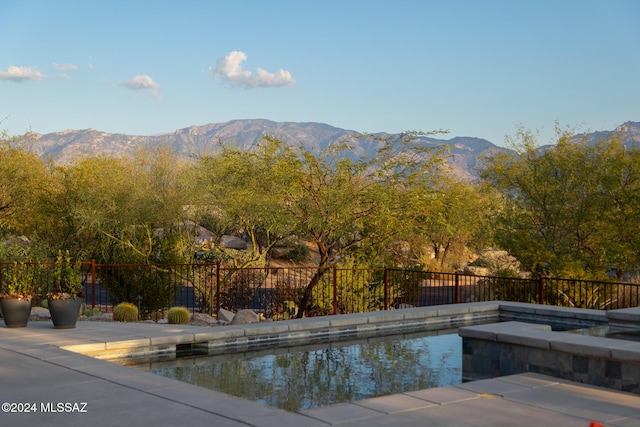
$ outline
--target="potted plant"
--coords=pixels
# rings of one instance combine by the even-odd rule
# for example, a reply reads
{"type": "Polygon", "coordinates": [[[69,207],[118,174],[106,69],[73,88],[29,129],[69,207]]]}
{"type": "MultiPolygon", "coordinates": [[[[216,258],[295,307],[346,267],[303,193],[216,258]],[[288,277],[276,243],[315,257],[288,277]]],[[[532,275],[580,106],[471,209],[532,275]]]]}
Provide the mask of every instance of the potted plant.
{"type": "Polygon", "coordinates": [[[26,264],[15,262],[11,268],[3,271],[0,292],[0,307],[6,327],[11,328],[22,327],[26,327],[28,322],[31,310],[31,299],[33,298],[35,290],[35,276],[32,270],[26,264]]]}
{"type": "Polygon", "coordinates": [[[81,271],[81,262],[72,262],[68,249],[67,251],[59,251],[53,269],[51,289],[47,294],[48,306],[53,324],[55,329],[67,329],[75,327],[84,295],[83,291],[81,271]]]}

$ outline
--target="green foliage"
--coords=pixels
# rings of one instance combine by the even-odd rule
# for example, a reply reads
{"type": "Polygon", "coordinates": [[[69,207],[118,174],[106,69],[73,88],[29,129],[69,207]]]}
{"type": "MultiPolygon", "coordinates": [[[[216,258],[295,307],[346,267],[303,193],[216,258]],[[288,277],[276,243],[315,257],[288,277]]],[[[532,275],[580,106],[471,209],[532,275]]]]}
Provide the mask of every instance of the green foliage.
{"type": "Polygon", "coordinates": [[[423,134],[417,133],[406,133],[401,135],[382,139],[369,136],[379,148],[375,156],[353,160],[350,155],[352,149],[347,140],[338,142],[320,153],[316,153],[302,147],[289,148],[278,145],[278,141],[267,138],[265,143],[280,150],[282,158],[287,159],[286,168],[289,184],[281,207],[293,220],[296,225],[295,233],[299,238],[312,242],[318,253],[316,273],[307,284],[305,294],[299,304],[299,316],[303,316],[313,297],[313,288],[318,285],[330,266],[354,253],[385,245],[389,240],[406,230],[411,217],[411,192],[423,190],[432,185],[440,174],[440,166],[443,160],[443,150],[426,148],[416,143],[415,137],[423,134]]]}
{"type": "MultiPolygon", "coordinates": [[[[318,153],[300,146],[292,147],[272,137],[265,137],[254,150],[246,151],[224,146],[219,154],[199,159],[197,180],[200,188],[206,190],[207,199],[201,201],[209,206],[209,222],[219,228],[213,231],[218,235],[235,231],[245,233],[253,241],[249,257],[239,258],[230,250],[217,246],[212,250],[227,255],[226,261],[236,268],[258,265],[264,262],[269,249],[286,237],[293,236],[312,243],[317,251],[317,272],[307,285],[307,291],[299,302],[299,316],[303,316],[312,297],[311,292],[331,265],[351,254],[384,244],[407,228],[407,222],[411,220],[412,191],[419,192],[434,184],[441,171],[440,166],[444,159],[443,150],[428,148],[416,142],[416,137],[424,133],[409,133],[381,139],[370,135],[356,135],[369,139],[380,148],[374,157],[353,159],[351,147],[347,138],[318,153]]],[[[296,260],[308,259],[306,249],[300,246],[291,253],[296,260]]]]}
{"type": "Polygon", "coordinates": [[[59,250],[53,267],[53,271],[51,277],[52,281],[50,291],[47,297],[53,299],[77,299],[83,297],[83,291],[81,269],[81,262],[73,262],[68,250],[63,251],[59,250]]]}
{"type": "Polygon", "coordinates": [[[9,138],[4,133],[0,135],[0,237],[4,237],[8,233],[29,234],[37,230],[42,214],[36,201],[47,191],[49,180],[46,164],[39,158],[37,154],[18,144],[15,138],[9,138]]]}
{"type": "Polygon", "coordinates": [[[184,307],[173,307],[169,309],[167,316],[167,320],[169,324],[184,324],[189,323],[191,317],[191,313],[184,307]]]}
{"type": "Polygon", "coordinates": [[[502,193],[504,202],[496,211],[495,228],[496,242],[521,261],[526,269],[535,272],[579,278],[601,278],[612,265],[620,271],[637,268],[640,263],[640,234],[636,231],[640,218],[640,152],[636,149],[627,149],[617,137],[602,140],[594,144],[573,138],[574,131],[557,128],[558,145],[547,147],[537,146],[536,135],[520,128],[510,151],[488,158],[481,174],[486,183],[493,186],[502,193]]]}
{"type": "Polygon", "coordinates": [[[115,306],[113,310],[113,320],[121,322],[133,322],[138,321],[138,309],[133,303],[121,303],[115,306]]]}
{"type": "Polygon", "coordinates": [[[444,176],[428,189],[421,189],[411,194],[412,205],[411,210],[413,217],[406,222],[409,229],[405,236],[405,241],[409,242],[411,259],[404,261],[429,265],[431,271],[453,271],[466,263],[465,251],[469,248],[476,249],[483,249],[491,240],[491,226],[492,216],[495,211],[496,195],[491,190],[479,185],[457,181],[450,177],[444,176]],[[427,242],[426,246],[420,243],[427,242]]]}
{"type": "Polygon", "coordinates": [[[282,318],[285,320],[291,319],[296,317],[299,309],[297,305],[294,301],[286,300],[283,303],[283,309],[282,318]]]}
{"type": "Polygon", "coordinates": [[[82,304],[80,312],[83,316],[88,317],[96,316],[102,312],[100,310],[97,306],[92,309],[87,308],[86,304],[82,304]]]}
{"type": "Polygon", "coordinates": [[[2,270],[0,292],[0,297],[9,298],[29,299],[35,296],[37,285],[35,270],[36,266],[23,263],[14,262],[9,268],[2,270]]]}
{"type": "Polygon", "coordinates": [[[154,311],[163,309],[169,306],[182,284],[178,279],[179,273],[173,266],[162,264],[136,264],[125,266],[113,272],[114,276],[109,278],[105,286],[116,301],[136,301],[138,296],[142,297],[140,304],[142,317],[146,318],[154,311]]]}
{"type": "Polygon", "coordinates": [[[304,261],[309,257],[310,251],[307,245],[303,242],[296,242],[290,247],[286,257],[289,262],[296,263],[300,263],[304,261]]]}
{"type": "Polygon", "coordinates": [[[204,216],[216,235],[230,234],[234,235],[245,234],[251,242],[250,250],[238,252],[216,244],[210,251],[209,259],[223,260],[226,264],[234,268],[240,268],[264,265],[269,250],[281,240],[295,232],[295,222],[284,209],[289,189],[290,174],[295,172],[294,167],[298,160],[278,142],[274,141],[269,143],[262,142],[253,150],[242,150],[223,145],[221,151],[212,156],[202,157],[199,161],[196,168],[198,186],[206,197],[199,201],[206,206],[204,216]]]}

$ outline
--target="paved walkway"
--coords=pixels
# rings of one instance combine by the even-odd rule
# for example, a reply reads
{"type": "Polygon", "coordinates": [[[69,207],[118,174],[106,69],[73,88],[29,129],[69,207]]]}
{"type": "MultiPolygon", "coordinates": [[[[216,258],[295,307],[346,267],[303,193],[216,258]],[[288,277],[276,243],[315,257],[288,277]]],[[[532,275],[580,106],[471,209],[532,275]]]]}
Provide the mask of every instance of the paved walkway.
{"type": "Polygon", "coordinates": [[[588,427],[592,419],[611,427],[618,426],[640,427],[640,396],[574,383],[536,374],[525,374],[467,383],[461,385],[406,393],[293,413],[176,381],[145,372],[62,350],[60,346],[168,336],[186,332],[193,333],[209,331],[206,327],[184,326],[138,323],[133,324],[80,321],[74,330],[53,330],[49,322],[30,322],[27,328],[7,329],[0,320],[0,402],[15,403],[11,408],[24,413],[7,413],[5,404],[0,415],[0,426],[120,426],[130,424],[149,426],[183,425],[284,427],[288,426],[307,427],[338,425],[346,427],[409,426],[539,426],[588,427]]]}

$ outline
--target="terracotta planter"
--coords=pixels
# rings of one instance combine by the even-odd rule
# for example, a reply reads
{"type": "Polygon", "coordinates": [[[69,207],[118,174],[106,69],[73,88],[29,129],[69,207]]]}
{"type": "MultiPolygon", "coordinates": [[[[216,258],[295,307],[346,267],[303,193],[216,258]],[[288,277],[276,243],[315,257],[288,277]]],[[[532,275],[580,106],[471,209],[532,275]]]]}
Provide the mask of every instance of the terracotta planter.
{"type": "Polygon", "coordinates": [[[81,305],[81,300],[58,300],[48,299],[48,305],[54,329],[68,329],[75,328],[81,305]]]}
{"type": "Polygon", "coordinates": [[[6,328],[15,328],[26,327],[28,322],[31,310],[31,300],[26,300],[14,298],[5,298],[0,300],[0,309],[2,313],[6,328]]]}

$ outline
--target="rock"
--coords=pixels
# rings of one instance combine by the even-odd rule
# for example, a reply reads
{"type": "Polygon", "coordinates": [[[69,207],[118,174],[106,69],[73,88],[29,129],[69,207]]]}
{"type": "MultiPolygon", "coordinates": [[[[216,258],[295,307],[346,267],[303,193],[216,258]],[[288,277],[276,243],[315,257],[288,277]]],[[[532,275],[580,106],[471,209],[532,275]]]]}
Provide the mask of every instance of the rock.
{"type": "Polygon", "coordinates": [[[401,303],[398,305],[398,309],[402,309],[413,308],[416,306],[409,304],[405,303],[401,303]]]}
{"type": "Polygon", "coordinates": [[[245,310],[247,309],[238,311],[231,322],[231,324],[245,324],[260,323],[260,318],[256,313],[251,310],[245,310]]]}
{"type": "Polygon", "coordinates": [[[286,259],[289,255],[291,251],[291,248],[287,247],[273,247],[270,251],[270,255],[272,259],[286,259]]]}
{"type": "Polygon", "coordinates": [[[520,272],[520,262],[506,251],[500,250],[485,250],[480,254],[476,260],[465,267],[465,273],[469,272],[472,274],[483,276],[490,275],[495,275],[498,271],[507,269],[516,272],[520,272]]]}
{"type": "Polygon", "coordinates": [[[190,324],[201,326],[206,326],[217,325],[218,323],[217,319],[204,313],[194,313],[192,316],[190,324]]]}
{"type": "Polygon", "coordinates": [[[464,275],[486,276],[491,276],[492,272],[489,268],[485,267],[481,267],[470,265],[466,265],[463,271],[464,275]]]}
{"type": "Polygon", "coordinates": [[[215,242],[215,237],[213,236],[202,235],[198,235],[195,240],[195,244],[200,247],[203,248],[209,248],[214,246],[215,242]]]}
{"type": "Polygon", "coordinates": [[[247,249],[247,242],[239,237],[228,235],[223,235],[220,240],[219,245],[224,248],[240,250],[244,250],[247,249]]]}
{"type": "Polygon", "coordinates": [[[14,245],[24,247],[28,246],[30,244],[30,240],[27,236],[22,235],[20,236],[13,237],[8,239],[3,242],[6,245],[14,245]]]}
{"type": "Polygon", "coordinates": [[[220,321],[228,323],[232,322],[232,321],[234,317],[235,316],[233,312],[226,310],[221,308],[218,312],[217,315],[217,319],[220,321]]]}
{"type": "Polygon", "coordinates": [[[86,320],[93,321],[112,321],[113,319],[113,313],[101,313],[92,316],[86,317],[86,320]]]}
{"type": "Polygon", "coordinates": [[[31,311],[30,316],[45,319],[50,319],[51,317],[49,310],[45,308],[39,307],[32,307],[31,311]]]}

